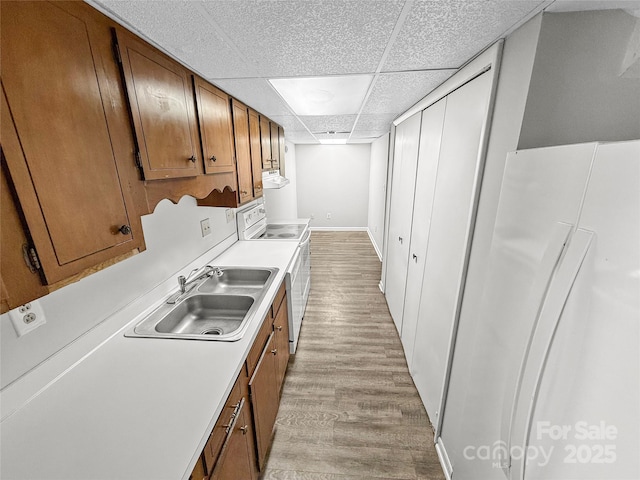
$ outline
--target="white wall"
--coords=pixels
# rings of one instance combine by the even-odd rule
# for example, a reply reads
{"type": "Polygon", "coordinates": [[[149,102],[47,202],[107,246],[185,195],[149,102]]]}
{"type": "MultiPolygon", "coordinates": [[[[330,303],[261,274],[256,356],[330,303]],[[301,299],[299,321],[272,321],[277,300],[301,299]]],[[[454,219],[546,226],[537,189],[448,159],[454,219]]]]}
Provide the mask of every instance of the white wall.
{"type": "Polygon", "coordinates": [[[296,145],[296,167],[298,215],[303,218],[312,218],[310,227],[335,229],[348,228],[357,228],[366,229],[368,220],[369,186],[369,173],[371,144],[356,144],[354,145],[296,145]],[[327,220],[327,214],[332,216],[327,220]]]}
{"type": "Polygon", "coordinates": [[[297,197],[296,164],[296,154],[295,145],[289,142],[286,142],[287,151],[285,153],[285,175],[291,182],[287,185],[279,189],[265,189],[263,194],[267,215],[267,222],[282,220],[298,219],[297,197]]]}
{"type": "Polygon", "coordinates": [[[521,149],[596,141],[622,141],[640,138],[640,78],[627,78],[622,76],[625,55],[630,51],[637,49],[638,38],[634,34],[640,19],[621,10],[544,14],[543,20],[518,148],[521,149]]]}
{"type": "Polygon", "coordinates": [[[367,227],[374,247],[380,258],[382,258],[384,231],[385,209],[387,174],[387,169],[389,153],[389,132],[387,134],[375,140],[371,145],[370,175],[369,178],[369,194],[368,217],[367,227]]]}
{"type": "Polygon", "coordinates": [[[45,314],[46,324],[18,339],[8,314],[0,315],[0,373],[2,388],[30,370],[93,328],[124,307],[172,276],[177,277],[179,271],[191,262],[226,239],[232,241],[237,239],[235,220],[227,224],[224,208],[198,207],[194,198],[185,195],[176,206],[166,199],[158,204],[153,214],[141,217],[147,250],[39,299],[45,314]],[[212,235],[201,237],[200,220],[211,218],[212,235]]]}

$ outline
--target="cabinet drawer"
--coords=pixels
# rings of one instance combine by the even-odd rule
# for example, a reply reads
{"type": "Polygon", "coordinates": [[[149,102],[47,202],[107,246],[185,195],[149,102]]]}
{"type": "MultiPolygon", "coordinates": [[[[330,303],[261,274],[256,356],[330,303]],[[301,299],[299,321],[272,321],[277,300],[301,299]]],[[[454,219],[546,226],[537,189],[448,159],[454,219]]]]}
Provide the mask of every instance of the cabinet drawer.
{"type": "Polygon", "coordinates": [[[231,424],[232,419],[232,415],[236,406],[245,394],[246,376],[242,368],[239,376],[231,392],[215,426],[211,433],[203,452],[206,467],[207,471],[211,472],[220,454],[227,432],[226,433],[227,426],[231,424]]]}
{"type": "Polygon", "coordinates": [[[272,330],[273,316],[270,309],[267,316],[264,320],[259,332],[249,353],[246,360],[247,373],[248,377],[252,376],[256,366],[264,348],[264,346],[272,330]]]}
{"type": "Polygon", "coordinates": [[[276,295],[272,305],[272,318],[276,318],[283,303],[286,293],[286,283],[287,282],[283,281],[276,295]]]}

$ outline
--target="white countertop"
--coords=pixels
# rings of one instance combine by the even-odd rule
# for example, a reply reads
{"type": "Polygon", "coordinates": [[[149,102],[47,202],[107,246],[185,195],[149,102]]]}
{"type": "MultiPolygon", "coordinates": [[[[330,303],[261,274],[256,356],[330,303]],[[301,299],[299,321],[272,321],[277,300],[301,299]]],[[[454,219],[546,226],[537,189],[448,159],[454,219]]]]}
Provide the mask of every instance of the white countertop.
{"type": "MultiPolygon", "coordinates": [[[[141,320],[142,316],[135,317],[110,338],[28,400],[1,423],[1,478],[9,480],[28,478],[66,479],[152,480],[188,478],[195,463],[223,407],[229,392],[278,289],[297,247],[297,243],[273,241],[268,242],[240,241],[209,262],[221,266],[241,266],[274,267],[279,269],[244,337],[236,342],[132,338],[123,337],[124,330],[141,320]]],[[[156,294],[148,294],[148,306],[157,305],[163,300],[156,294]]]]}

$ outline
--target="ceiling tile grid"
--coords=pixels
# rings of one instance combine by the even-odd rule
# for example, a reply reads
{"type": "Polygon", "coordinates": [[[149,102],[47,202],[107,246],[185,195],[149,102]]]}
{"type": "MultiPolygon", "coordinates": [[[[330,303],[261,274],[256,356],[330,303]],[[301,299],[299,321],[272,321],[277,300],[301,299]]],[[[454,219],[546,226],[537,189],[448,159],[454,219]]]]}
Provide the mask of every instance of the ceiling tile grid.
{"type": "Polygon", "coordinates": [[[307,132],[307,130],[298,118],[294,115],[273,115],[269,117],[269,118],[283,127],[287,131],[296,131],[307,132]]]}
{"type": "Polygon", "coordinates": [[[354,130],[354,134],[357,132],[367,132],[388,131],[393,120],[402,112],[396,113],[390,113],[374,115],[368,115],[364,114],[360,116],[354,130]]]}
{"type": "Polygon", "coordinates": [[[397,73],[384,73],[379,75],[363,111],[364,114],[381,114],[394,113],[398,115],[409,108],[452,75],[457,70],[433,70],[431,71],[421,71],[397,73]]]}
{"type": "Polygon", "coordinates": [[[377,67],[404,4],[404,0],[287,0],[271,1],[249,0],[240,1],[212,0],[203,3],[206,9],[226,33],[233,38],[238,49],[248,57],[259,56],[262,77],[312,76],[356,73],[373,73],[377,67]]]}
{"type": "Polygon", "coordinates": [[[414,5],[386,61],[382,71],[394,71],[451,68],[459,68],[468,60],[498,38],[513,25],[526,16],[540,4],[542,0],[416,0],[414,5]]]}

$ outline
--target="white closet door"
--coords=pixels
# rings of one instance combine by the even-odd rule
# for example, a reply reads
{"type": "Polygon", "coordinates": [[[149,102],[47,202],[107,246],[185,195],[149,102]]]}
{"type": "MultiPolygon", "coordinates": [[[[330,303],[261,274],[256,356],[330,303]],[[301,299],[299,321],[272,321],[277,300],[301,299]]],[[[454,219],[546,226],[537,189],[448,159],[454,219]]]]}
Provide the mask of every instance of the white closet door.
{"type": "Polygon", "coordinates": [[[387,260],[387,269],[385,294],[390,312],[398,331],[401,332],[404,300],[407,273],[416,169],[417,164],[421,119],[421,113],[417,113],[397,126],[396,131],[390,212],[387,260]]]}
{"type": "Polygon", "coordinates": [[[474,192],[479,173],[480,150],[483,128],[487,119],[491,89],[491,76],[485,73],[448,95],[438,168],[429,239],[412,364],[415,383],[432,423],[437,424],[447,366],[452,330],[455,320],[464,268],[466,263],[470,227],[475,204],[474,192]]]}
{"type": "Polygon", "coordinates": [[[401,338],[408,364],[411,370],[414,344],[422,284],[425,265],[435,188],[442,133],[444,121],[446,104],[446,97],[423,111],[420,139],[416,184],[413,208],[413,216],[411,234],[410,251],[401,338]]]}

